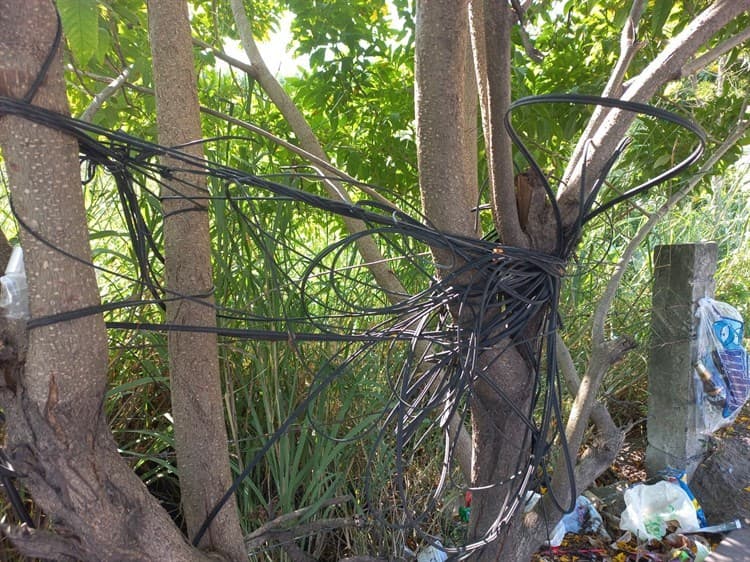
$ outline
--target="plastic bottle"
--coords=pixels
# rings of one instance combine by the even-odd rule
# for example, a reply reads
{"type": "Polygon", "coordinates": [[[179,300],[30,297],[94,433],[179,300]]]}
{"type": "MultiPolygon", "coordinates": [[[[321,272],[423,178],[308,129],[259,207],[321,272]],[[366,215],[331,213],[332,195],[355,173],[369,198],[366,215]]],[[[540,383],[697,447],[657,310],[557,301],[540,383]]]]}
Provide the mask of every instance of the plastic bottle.
{"type": "Polygon", "coordinates": [[[0,306],[5,309],[5,314],[8,318],[15,319],[28,319],[29,315],[27,283],[25,274],[22,248],[17,245],[13,249],[4,274],[0,279],[0,306]]]}
{"type": "Polygon", "coordinates": [[[711,372],[701,361],[697,361],[694,366],[703,386],[703,391],[708,401],[723,407],[726,402],[726,390],[722,385],[717,385],[711,372]]]}

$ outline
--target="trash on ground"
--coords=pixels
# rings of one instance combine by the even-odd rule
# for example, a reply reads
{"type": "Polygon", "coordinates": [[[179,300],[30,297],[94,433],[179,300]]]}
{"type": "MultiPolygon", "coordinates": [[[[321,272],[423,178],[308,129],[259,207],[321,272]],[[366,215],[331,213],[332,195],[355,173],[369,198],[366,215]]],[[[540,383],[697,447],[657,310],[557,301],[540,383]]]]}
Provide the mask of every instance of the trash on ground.
{"type": "Polygon", "coordinates": [[[683,489],[690,499],[695,509],[699,524],[701,528],[705,528],[708,525],[705,514],[699,502],[690,488],[687,481],[686,471],[670,468],[660,471],[667,481],[677,484],[683,489]]]}
{"type": "Polygon", "coordinates": [[[417,562],[444,562],[448,560],[448,555],[442,549],[442,544],[438,541],[433,545],[429,545],[420,551],[417,557],[417,562]]]}
{"type": "Polygon", "coordinates": [[[606,530],[601,516],[591,501],[586,496],[579,496],[576,501],[575,509],[564,516],[554,529],[549,540],[550,547],[558,547],[561,545],[566,533],[585,534],[599,534],[608,540],[612,540],[606,530]]]}
{"type": "Polygon", "coordinates": [[[735,519],[735,520],[715,525],[703,527],[695,531],[690,531],[685,533],[725,533],[742,528],[742,524],[739,519],[735,519]]]}
{"type": "Polygon", "coordinates": [[[669,533],[678,531],[682,532],[699,530],[700,525],[695,507],[690,497],[677,483],[668,481],[661,481],[651,485],[638,484],[625,491],[624,498],[626,507],[621,516],[620,528],[633,533],[641,540],[659,540],[669,533]]]}

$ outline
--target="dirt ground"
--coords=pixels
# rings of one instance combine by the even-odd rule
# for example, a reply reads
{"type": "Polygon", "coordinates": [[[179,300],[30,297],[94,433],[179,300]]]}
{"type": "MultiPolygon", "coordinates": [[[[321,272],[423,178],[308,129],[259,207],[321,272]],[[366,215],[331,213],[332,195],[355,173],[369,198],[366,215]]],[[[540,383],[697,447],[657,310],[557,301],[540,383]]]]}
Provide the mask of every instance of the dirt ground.
{"type": "MultiPolygon", "coordinates": [[[[606,538],[598,534],[567,534],[559,547],[543,549],[533,557],[532,562],[571,562],[586,561],[617,562],[681,562],[695,560],[699,547],[695,542],[700,542],[712,551],[721,540],[722,534],[670,534],[661,541],[640,542],[630,534],[619,529],[619,516],[623,508],[622,493],[628,486],[646,481],[647,477],[645,467],[646,429],[644,421],[634,425],[627,437],[626,443],[612,466],[597,481],[597,496],[603,499],[596,504],[610,538],[606,538]]],[[[719,431],[715,436],[719,441],[740,437],[750,438],[750,404],[746,404],[732,425],[719,431]]],[[[737,485],[736,495],[746,494],[750,502],[750,486],[737,485]]],[[[719,523],[709,518],[709,524],[719,523]]]]}

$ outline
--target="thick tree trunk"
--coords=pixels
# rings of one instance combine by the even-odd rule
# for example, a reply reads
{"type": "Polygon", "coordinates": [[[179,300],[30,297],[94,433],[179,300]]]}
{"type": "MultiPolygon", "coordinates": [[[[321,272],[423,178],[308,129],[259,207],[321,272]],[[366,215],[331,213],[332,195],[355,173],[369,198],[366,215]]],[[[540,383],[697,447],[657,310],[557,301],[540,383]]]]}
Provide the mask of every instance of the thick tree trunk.
{"type": "MultiPolygon", "coordinates": [[[[415,94],[419,176],[424,211],[436,227],[455,234],[474,236],[477,232],[474,210],[478,200],[477,187],[471,183],[476,174],[465,156],[472,153],[467,144],[476,142],[476,132],[465,128],[467,107],[476,107],[476,99],[467,99],[464,81],[471,68],[466,54],[469,47],[467,0],[435,0],[420,4],[417,14],[417,36],[415,60],[415,94]]],[[[459,266],[452,253],[444,250],[433,250],[437,261],[445,270],[459,266]]]]}
{"type": "MultiPolygon", "coordinates": [[[[416,111],[420,183],[425,213],[437,228],[466,236],[477,235],[472,209],[476,206],[477,194],[472,185],[472,161],[465,156],[471,153],[465,144],[477,142],[474,134],[468,135],[465,128],[467,108],[476,104],[476,98],[467,99],[464,78],[473,73],[465,55],[469,45],[468,3],[450,0],[421,3],[417,15],[416,75],[416,111]]],[[[525,412],[529,408],[533,387],[528,366],[515,347],[504,341],[494,350],[481,351],[471,402],[473,433],[472,486],[490,488],[473,492],[470,537],[479,540],[493,524],[498,513],[515,502],[519,483],[525,475],[516,475],[518,458],[526,459],[530,445],[528,431],[521,418],[512,411],[514,406],[525,412]],[[496,391],[497,387],[506,394],[502,398],[496,391]]],[[[433,250],[437,262],[449,270],[460,265],[448,250],[433,250]]],[[[502,538],[486,547],[478,559],[496,561],[502,538]]],[[[498,112],[507,100],[497,98],[493,110],[498,112]]],[[[506,148],[497,148],[497,163],[507,160],[502,153],[506,148]]],[[[486,105],[489,94],[484,84],[480,92],[486,105]]],[[[473,323],[473,318],[458,318],[459,322],[473,323]]]]}
{"type": "MultiPolygon", "coordinates": [[[[534,386],[532,373],[523,357],[511,342],[498,344],[497,349],[485,351],[480,361],[479,378],[474,386],[471,404],[473,448],[473,464],[472,485],[480,489],[474,491],[469,534],[472,539],[479,540],[495,525],[498,515],[512,515],[518,509],[519,491],[529,476],[527,472],[531,442],[529,429],[517,412],[528,415],[534,386]],[[497,389],[501,390],[505,396],[499,395],[497,389]]],[[[498,534],[489,537],[492,541],[478,552],[474,559],[480,561],[516,561],[516,552],[505,546],[508,534],[515,528],[509,524],[512,519],[498,527],[498,534]]]]}
{"type": "MultiPolygon", "coordinates": [[[[175,443],[182,501],[189,537],[194,538],[206,517],[231,485],[228,445],[221,390],[217,338],[215,334],[172,331],[168,338],[172,407],[175,424],[175,443]]],[[[185,295],[197,298],[172,301],[167,306],[168,323],[216,327],[216,319],[212,296],[213,282],[208,212],[204,177],[199,174],[177,174],[174,181],[168,182],[162,187],[167,291],[169,295],[185,295]],[[176,196],[199,197],[193,201],[176,196]]],[[[202,138],[194,61],[187,3],[183,0],[150,0],[148,4],[150,37],[153,60],[159,142],[168,146],[182,145],[202,138]]],[[[247,560],[236,503],[232,498],[220,512],[201,541],[201,545],[220,552],[233,560],[247,560]]],[[[196,144],[183,150],[199,158],[203,156],[202,147],[196,144]]],[[[169,158],[162,160],[168,166],[169,158]]]]}
{"type": "MultiPolygon", "coordinates": [[[[6,384],[0,394],[7,421],[7,451],[37,503],[55,523],[55,533],[6,526],[3,530],[25,555],[50,559],[117,560],[205,560],[203,555],[189,546],[166,514],[118,454],[102,409],[107,371],[107,338],[100,314],[34,328],[28,332],[28,349],[23,366],[24,330],[16,325],[14,334],[20,363],[5,362],[6,384]]],[[[77,142],[57,131],[8,115],[0,117],[0,140],[16,213],[33,232],[21,230],[32,319],[98,304],[98,290],[93,269],[54,250],[56,246],[85,261],[91,260],[80,180],[77,142]],[[43,237],[51,246],[43,244],[38,237],[43,237]]],[[[17,98],[26,96],[52,46],[58,25],[52,4],[46,0],[1,0],[0,5],[0,95],[17,98]]],[[[68,115],[59,48],[32,101],[36,104],[68,115]]]]}

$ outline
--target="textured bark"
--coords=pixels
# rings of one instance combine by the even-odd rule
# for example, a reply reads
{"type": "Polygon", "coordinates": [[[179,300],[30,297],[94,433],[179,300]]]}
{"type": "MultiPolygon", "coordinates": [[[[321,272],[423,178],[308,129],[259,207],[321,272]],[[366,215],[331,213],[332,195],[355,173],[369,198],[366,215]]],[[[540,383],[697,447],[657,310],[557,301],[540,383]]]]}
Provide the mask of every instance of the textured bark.
{"type": "MultiPolygon", "coordinates": [[[[107,371],[107,339],[101,315],[97,315],[35,328],[28,332],[28,346],[24,366],[25,331],[16,324],[13,336],[20,355],[8,359],[4,367],[18,377],[0,393],[7,420],[7,452],[37,504],[55,523],[55,533],[18,528],[4,528],[22,553],[54,559],[113,560],[204,560],[204,555],[188,546],[177,528],[118,454],[102,409],[107,371]]],[[[90,259],[76,142],[58,131],[24,121],[21,117],[0,116],[0,141],[16,212],[36,234],[21,230],[32,319],[98,304],[99,295],[93,270],[40,243],[35,234],[83,260],[90,259]]],[[[46,0],[1,0],[0,5],[0,95],[22,99],[39,72],[53,41],[57,27],[53,5],[46,0]]],[[[32,101],[36,104],[68,115],[59,51],[32,101]]]]}
{"type": "MultiPolygon", "coordinates": [[[[467,68],[459,63],[464,41],[465,2],[420,2],[417,17],[416,80],[417,125],[420,180],[425,214],[438,228],[465,235],[472,234],[465,218],[466,196],[461,191],[465,167],[453,155],[463,154],[460,112],[463,102],[460,86],[467,68]]],[[[505,61],[510,32],[505,3],[486,0],[470,1],[470,21],[490,175],[496,224],[504,242],[549,252],[554,221],[550,205],[539,205],[538,189],[532,189],[529,211],[520,213],[509,178],[511,161],[500,123],[509,103],[509,69],[505,61]]],[[[511,460],[528,450],[527,434],[507,405],[511,402],[525,410],[531,402],[531,371],[516,348],[504,341],[493,350],[486,350],[480,361],[480,377],[474,386],[472,399],[473,447],[473,483],[478,486],[507,479],[516,473],[511,460]],[[500,398],[492,387],[502,389],[506,399],[500,398]]],[[[580,393],[567,431],[574,459],[592,414],[601,426],[601,443],[581,453],[575,468],[576,481],[585,487],[612,462],[623,437],[602,409],[594,406],[599,383],[625,342],[607,341],[595,331],[596,350],[580,386],[580,393]]],[[[645,102],[692,60],[698,50],[726,24],[750,7],[750,0],[718,0],[701,13],[627,86],[623,99],[645,102]]],[[[561,514],[546,497],[535,512],[514,517],[493,542],[474,556],[474,560],[499,561],[528,560],[544,539],[549,527],[554,525],[561,514]]],[[[589,182],[595,178],[634,118],[632,114],[614,110],[599,112],[585,135],[592,137],[587,164],[589,182]]],[[[470,537],[480,538],[509,499],[511,483],[474,493],[470,537]]],[[[607,95],[618,95],[630,60],[638,50],[637,23],[645,3],[635,0],[627,27],[623,32],[620,58],[607,87],[607,95]]],[[[566,227],[574,224],[578,209],[580,166],[574,158],[568,167],[559,198],[566,227]]],[[[556,497],[564,505],[573,493],[564,470],[557,468],[552,485],[556,497]]],[[[448,252],[435,253],[439,265],[454,266],[448,252]]],[[[605,317],[611,304],[605,301],[600,308],[605,317]]],[[[539,183],[533,178],[527,178],[534,185],[539,183]]]]}
{"type": "MultiPolygon", "coordinates": [[[[467,105],[475,102],[466,98],[463,78],[473,72],[464,55],[468,45],[468,2],[449,1],[422,3],[417,15],[416,76],[416,110],[420,185],[425,213],[437,228],[467,236],[477,236],[471,210],[476,204],[476,193],[469,190],[471,173],[469,161],[455,156],[469,153],[465,143],[475,142],[475,137],[466,135],[463,128],[467,105]]],[[[526,427],[520,418],[513,413],[511,404],[527,411],[531,400],[528,366],[515,348],[503,342],[496,349],[483,352],[479,360],[479,378],[474,387],[471,402],[472,424],[472,485],[479,487],[498,482],[504,483],[473,493],[470,536],[480,538],[494,521],[499,509],[512,500],[520,479],[507,480],[508,475],[515,473],[518,454],[527,451],[530,444],[526,427]],[[496,388],[501,388],[506,396],[498,396],[496,388]]],[[[449,268],[458,265],[450,252],[433,250],[437,261],[449,268]]],[[[483,105],[483,119],[490,127],[493,123],[486,119],[488,85],[480,86],[480,99],[483,105]]],[[[491,544],[476,560],[496,560],[497,550],[491,544]]],[[[458,318],[459,322],[471,323],[473,318],[458,318]]],[[[477,68],[481,72],[486,66],[480,61],[477,68]]],[[[499,156],[496,164],[506,160],[499,156]]]]}
{"type": "MultiPolygon", "coordinates": [[[[469,533],[474,540],[480,539],[494,522],[498,514],[515,502],[520,483],[527,474],[518,472],[520,459],[526,459],[531,445],[529,430],[520,417],[513,411],[513,406],[528,414],[532,396],[532,373],[517,348],[507,341],[492,350],[485,351],[480,361],[480,379],[475,384],[471,402],[473,449],[473,463],[472,486],[492,486],[486,490],[474,490],[469,533]],[[501,389],[505,396],[500,396],[496,389],[501,389]]],[[[514,551],[503,548],[512,527],[504,524],[492,542],[478,552],[472,560],[481,561],[516,560],[514,551]]]]}
{"type": "Polygon", "coordinates": [[[503,243],[523,247],[529,247],[529,237],[523,232],[516,202],[513,177],[513,164],[510,138],[504,128],[503,118],[511,100],[510,74],[511,70],[511,26],[515,17],[507,3],[490,0],[471,0],[470,5],[470,23],[472,46],[476,71],[476,80],[479,89],[481,110],[492,199],[492,206],[497,230],[503,243]]]}
{"type": "MultiPolygon", "coordinates": [[[[424,211],[436,227],[455,234],[475,236],[477,231],[472,210],[477,204],[477,196],[471,185],[472,172],[466,159],[460,156],[468,154],[466,143],[475,141],[475,135],[467,135],[464,127],[467,104],[476,102],[466,99],[465,76],[470,71],[466,55],[469,46],[467,1],[438,0],[420,4],[417,14],[417,35],[415,61],[415,95],[419,177],[424,211]]],[[[455,258],[450,251],[433,249],[437,262],[443,269],[456,267],[455,258]]]]}
{"type": "MultiPolygon", "coordinates": [[[[172,331],[168,338],[172,409],[175,425],[175,444],[182,502],[189,536],[194,537],[208,514],[231,485],[228,445],[221,390],[217,338],[215,334],[172,331]]],[[[170,181],[162,187],[167,291],[172,294],[200,297],[170,302],[167,307],[167,321],[171,323],[216,327],[212,296],[213,283],[209,226],[207,207],[199,199],[195,202],[173,196],[205,197],[205,179],[199,175],[184,175],[177,173],[174,180],[185,179],[187,184],[170,181]]],[[[202,138],[195,71],[187,4],[184,0],[150,0],[148,4],[150,37],[154,70],[158,135],[161,144],[171,146],[192,142],[202,138]]],[[[236,502],[232,500],[221,510],[201,542],[201,546],[220,552],[232,560],[246,559],[236,502]]],[[[201,145],[193,145],[183,150],[197,157],[203,157],[201,145]]]]}

